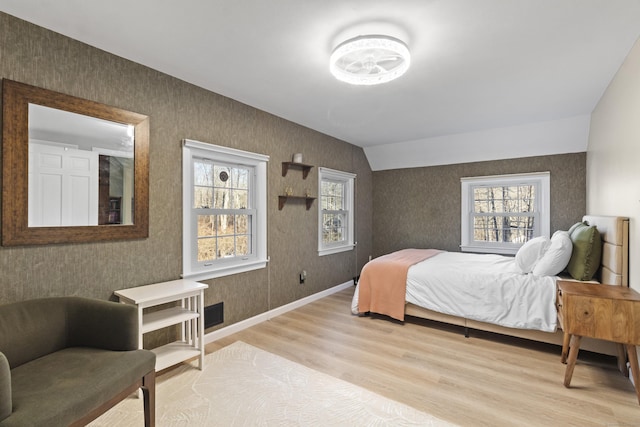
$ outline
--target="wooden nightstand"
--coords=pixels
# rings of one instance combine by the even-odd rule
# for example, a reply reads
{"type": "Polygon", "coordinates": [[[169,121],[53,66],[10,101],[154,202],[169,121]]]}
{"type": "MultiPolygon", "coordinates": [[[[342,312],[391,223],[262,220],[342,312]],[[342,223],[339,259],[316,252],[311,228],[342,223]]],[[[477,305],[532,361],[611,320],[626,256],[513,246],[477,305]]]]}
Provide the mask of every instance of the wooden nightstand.
{"type": "Polygon", "coordinates": [[[619,367],[626,371],[625,356],[622,344],[626,347],[635,386],[637,398],[640,404],[640,375],[637,356],[636,345],[640,345],[640,293],[626,287],[594,284],[565,281],[558,281],[558,296],[557,301],[559,321],[564,333],[562,353],[562,361],[567,363],[564,382],[565,386],[569,388],[579,349],[582,336],[616,342],[621,345],[618,358],[619,367]]]}

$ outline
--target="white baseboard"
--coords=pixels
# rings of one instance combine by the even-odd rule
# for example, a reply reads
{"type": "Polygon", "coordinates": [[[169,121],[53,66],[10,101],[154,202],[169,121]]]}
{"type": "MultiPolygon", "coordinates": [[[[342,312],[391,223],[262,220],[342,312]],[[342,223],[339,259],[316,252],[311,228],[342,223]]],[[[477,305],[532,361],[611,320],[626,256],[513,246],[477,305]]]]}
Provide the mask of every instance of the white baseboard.
{"type": "Polygon", "coordinates": [[[205,334],[203,343],[207,344],[230,335],[238,332],[287,312],[303,306],[307,304],[348,288],[353,286],[353,281],[349,281],[325,290],[266,312],[222,328],[209,333],[205,334]]]}

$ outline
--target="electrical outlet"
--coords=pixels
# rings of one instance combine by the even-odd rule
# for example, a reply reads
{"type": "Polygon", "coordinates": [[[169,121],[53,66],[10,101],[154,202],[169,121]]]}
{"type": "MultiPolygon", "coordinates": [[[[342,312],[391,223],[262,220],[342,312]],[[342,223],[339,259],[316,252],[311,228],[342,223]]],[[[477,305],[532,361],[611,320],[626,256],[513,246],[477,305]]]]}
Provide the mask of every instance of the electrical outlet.
{"type": "Polygon", "coordinates": [[[301,270],[303,271],[299,274],[299,278],[300,284],[304,284],[306,280],[307,275],[306,270],[301,270]]]}

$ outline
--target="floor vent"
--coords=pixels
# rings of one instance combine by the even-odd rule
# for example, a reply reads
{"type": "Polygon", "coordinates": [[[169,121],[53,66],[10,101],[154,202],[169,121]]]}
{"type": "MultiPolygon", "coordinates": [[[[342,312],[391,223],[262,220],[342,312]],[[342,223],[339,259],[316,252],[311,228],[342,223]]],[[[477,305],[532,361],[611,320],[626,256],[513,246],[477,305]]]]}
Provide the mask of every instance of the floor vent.
{"type": "Polygon", "coordinates": [[[206,329],[224,322],[223,309],[223,302],[221,302],[216,304],[208,306],[204,308],[204,325],[206,329]]]}

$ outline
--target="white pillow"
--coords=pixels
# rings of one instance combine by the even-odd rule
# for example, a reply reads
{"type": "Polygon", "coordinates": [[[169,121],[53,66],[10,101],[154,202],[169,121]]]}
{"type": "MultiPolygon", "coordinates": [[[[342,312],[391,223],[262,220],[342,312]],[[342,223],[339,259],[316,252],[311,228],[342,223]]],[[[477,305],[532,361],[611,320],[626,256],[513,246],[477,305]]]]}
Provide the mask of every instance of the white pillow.
{"type": "Polygon", "coordinates": [[[537,262],[532,271],[533,274],[537,276],[553,276],[558,274],[565,269],[571,257],[573,247],[571,239],[567,231],[563,231],[559,230],[554,233],[550,241],[550,245],[541,259],[537,262]]]}
{"type": "Polygon", "coordinates": [[[550,244],[550,240],[545,236],[540,236],[532,239],[523,244],[516,254],[515,259],[516,264],[522,272],[526,274],[531,272],[540,258],[543,256],[550,244]]]}

